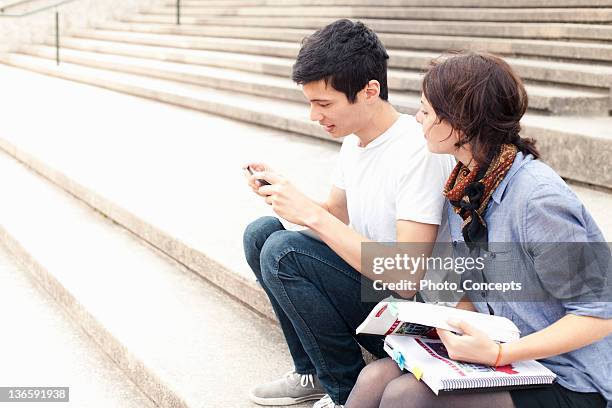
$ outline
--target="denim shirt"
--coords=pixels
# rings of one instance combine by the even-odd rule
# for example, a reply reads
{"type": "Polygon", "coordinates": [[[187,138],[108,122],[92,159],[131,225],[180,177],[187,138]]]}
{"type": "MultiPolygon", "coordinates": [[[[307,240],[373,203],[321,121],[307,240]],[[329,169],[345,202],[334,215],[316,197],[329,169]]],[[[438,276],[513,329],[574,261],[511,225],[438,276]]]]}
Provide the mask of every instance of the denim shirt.
{"type": "MultiPolygon", "coordinates": [[[[494,192],[484,216],[488,229],[489,249],[481,252],[487,260],[482,275],[493,274],[504,270],[509,256],[498,243],[512,243],[515,268],[534,294],[561,291],[558,282],[563,280],[550,275],[550,268],[546,261],[533,251],[533,245],[538,243],[565,242],[605,242],[604,237],[588,211],[566,184],[550,167],[529,155],[525,156],[519,152],[510,170],[494,192]]],[[[523,337],[546,328],[567,314],[590,316],[612,319],[612,298],[606,302],[564,300],[562,295],[546,301],[514,301],[498,296],[493,303],[486,299],[487,293],[473,292],[468,295],[479,312],[507,317],[517,325],[523,337]]],[[[577,392],[599,392],[608,402],[608,408],[612,407],[612,336],[608,336],[602,340],[582,348],[563,354],[540,360],[546,366],[556,374],[560,385],[577,392]]],[[[461,229],[462,220],[449,204],[447,212],[451,238],[455,244],[463,240],[461,229]]]]}

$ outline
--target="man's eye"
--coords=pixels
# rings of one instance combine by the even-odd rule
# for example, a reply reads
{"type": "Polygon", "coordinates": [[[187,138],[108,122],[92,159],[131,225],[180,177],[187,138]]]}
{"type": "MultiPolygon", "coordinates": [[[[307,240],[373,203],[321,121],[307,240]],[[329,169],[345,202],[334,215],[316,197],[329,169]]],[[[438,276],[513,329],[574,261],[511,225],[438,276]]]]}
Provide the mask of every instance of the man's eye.
{"type": "Polygon", "coordinates": [[[326,107],[330,105],[331,104],[319,104],[319,106],[324,107],[326,107]]]}

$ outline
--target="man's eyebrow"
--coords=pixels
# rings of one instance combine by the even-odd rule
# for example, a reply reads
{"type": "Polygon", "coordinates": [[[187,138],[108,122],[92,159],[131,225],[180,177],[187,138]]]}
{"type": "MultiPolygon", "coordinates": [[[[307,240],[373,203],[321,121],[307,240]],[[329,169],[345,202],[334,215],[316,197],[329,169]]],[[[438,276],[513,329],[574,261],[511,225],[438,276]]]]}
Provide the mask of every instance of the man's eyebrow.
{"type": "Polygon", "coordinates": [[[311,99],[310,102],[329,102],[332,100],[322,99],[311,99]]]}

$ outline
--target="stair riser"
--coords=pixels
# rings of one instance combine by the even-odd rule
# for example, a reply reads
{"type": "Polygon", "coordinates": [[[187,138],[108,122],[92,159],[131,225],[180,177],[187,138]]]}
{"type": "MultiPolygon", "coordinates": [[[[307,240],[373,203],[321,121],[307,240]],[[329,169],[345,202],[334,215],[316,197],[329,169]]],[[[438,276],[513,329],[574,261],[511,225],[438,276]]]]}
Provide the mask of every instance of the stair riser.
{"type": "MultiPolygon", "coordinates": [[[[149,68],[137,66],[113,63],[104,61],[98,61],[66,55],[61,58],[66,62],[77,64],[89,67],[110,70],[125,73],[145,76],[169,80],[225,90],[297,102],[306,103],[303,93],[297,86],[293,88],[276,86],[268,84],[261,84],[236,80],[220,79],[203,75],[195,75],[162,70],[154,70],[149,68]]],[[[401,112],[413,114],[416,108],[416,105],[405,105],[401,103],[393,103],[394,107],[401,112]]],[[[40,52],[28,51],[26,54],[51,59],[55,57],[47,52],[40,52]]]]}
{"type": "Polygon", "coordinates": [[[173,62],[222,68],[234,69],[249,72],[279,76],[289,78],[291,74],[292,69],[290,65],[283,65],[268,63],[256,63],[250,62],[246,65],[243,61],[221,58],[201,58],[183,53],[180,50],[168,52],[158,52],[153,49],[144,51],[126,50],[113,46],[112,44],[92,46],[67,38],[62,45],[65,48],[84,51],[88,51],[125,56],[156,59],[162,61],[173,62]]]}
{"type": "MultiPolygon", "coordinates": [[[[288,58],[295,58],[299,49],[299,43],[293,46],[281,47],[273,45],[248,44],[250,45],[217,42],[212,39],[200,38],[187,38],[181,41],[177,41],[171,38],[159,39],[144,39],[125,38],[120,41],[125,43],[158,46],[163,46],[186,49],[194,49],[214,51],[222,51],[258,55],[288,58]]],[[[119,38],[112,37],[92,31],[75,33],[75,37],[103,40],[119,41],[119,38]]]]}
{"type": "MultiPolygon", "coordinates": [[[[189,75],[165,73],[161,72],[155,74],[152,70],[135,69],[128,69],[114,65],[97,63],[93,65],[89,61],[71,59],[76,63],[82,63],[100,68],[105,68],[138,74],[155,76],[161,78],[193,83],[200,85],[213,87],[277,98],[301,102],[304,100],[301,92],[297,89],[280,88],[257,84],[247,83],[239,81],[221,81],[211,78],[189,75]]],[[[541,97],[537,95],[530,95],[530,109],[546,111],[556,115],[569,114],[608,115],[610,98],[606,95],[599,98],[569,98],[541,97]]],[[[418,93],[421,89],[421,82],[419,78],[408,78],[390,77],[389,85],[392,90],[408,91],[418,93]]],[[[408,113],[412,112],[412,107],[393,102],[399,111],[408,113]]]]}
{"type": "MultiPolygon", "coordinates": [[[[612,48],[604,44],[584,46],[573,43],[562,44],[538,43],[523,43],[506,39],[450,38],[445,38],[421,36],[395,36],[381,34],[387,47],[422,51],[426,50],[438,52],[443,52],[449,50],[483,50],[507,56],[519,55],[578,60],[607,61],[612,60],[612,48]]],[[[143,23],[151,23],[174,24],[176,20],[169,16],[139,15],[129,21],[143,23]]],[[[205,25],[207,21],[196,18],[183,17],[181,23],[191,25],[205,25]]],[[[282,55],[274,54],[280,56],[284,56],[288,53],[282,55]]],[[[288,58],[293,57],[289,54],[288,58]]]]}
{"type": "MultiPolygon", "coordinates": [[[[590,73],[566,69],[550,69],[530,65],[512,64],[514,69],[525,79],[545,82],[601,88],[609,88],[612,82],[612,75],[590,73]]],[[[111,47],[107,48],[97,48],[106,52],[127,55],[140,56],[146,58],[150,57],[163,60],[236,69],[279,76],[291,76],[291,64],[278,66],[273,64],[242,64],[234,60],[212,59],[198,59],[183,55],[179,51],[171,54],[153,53],[121,53],[121,51],[113,51],[111,47]]],[[[200,27],[176,26],[169,26],[161,25],[144,28],[118,23],[120,24],[106,24],[100,27],[111,30],[118,30],[145,33],[181,35],[213,35],[216,30],[204,30],[200,27]]],[[[389,66],[393,68],[420,70],[426,69],[433,56],[422,56],[402,57],[390,49],[389,66]]],[[[259,39],[274,39],[279,38],[262,31],[262,35],[252,36],[246,35],[242,38],[240,30],[233,30],[232,38],[259,39]]],[[[87,48],[76,45],[62,44],[71,48],[87,50],[87,48]]]]}
{"type": "MultiPolygon", "coordinates": [[[[566,9],[532,9],[528,10],[511,9],[502,11],[482,9],[460,9],[450,10],[446,8],[434,9],[429,9],[421,7],[410,8],[362,7],[313,7],[218,7],[214,8],[190,7],[181,10],[181,14],[188,17],[211,16],[240,16],[317,17],[352,18],[356,19],[365,18],[395,19],[469,21],[512,22],[542,22],[605,23],[612,22],[612,9],[584,9],[580,8],[566,9]]],[[[171,15],[176,15],[176,7],[163,7],[151,9],[148,14],[171,15]]]]}
{"type": "MultiPolygon", "coordinates": [[[[200,7],[204,6],[215,7],[240,6],[328,6],[332,5],[367,6],[372,4],[372,0],[182,0],[181,4],[188,7],[193,6],[200,7]]],[[[503,8],[544,7],[612,7],[612,2],[609,0],[511,0],[513,1],[502,3],[496,3],[494,7],[503,8]]],[[[376,5],[390,7],[394,6],[437,7],[491,7],[491,0],[377,0],[376,5]]],[[[166,5],[171,6],[177,4],[172,0],[168,0],[166,5]]]]}
{"type": "Polygon", "coordinates": [[[522,136],[535,138],[543,159],[563,177],[567,179],[608,188],[612,188],[612,144],[612,140],[587,137],[579,134],[557,132],[535,126],[522,126],[522,136]]]}
{"type": "MultiPolygon", "coordinates": [[[[517,26],[503,23],[487,24],[472,24],[445,22],[400,21],[364,20],[366,24],[380,35],[387,34],[404,34],[433,35],[503,38],[548,39],[554,40],[566,39],[612,41],[612,27],[602,25],[595,28],[588,28],[558,24],[539,24],[528,26],[517,26]]],[[[290,18],[273,19],[265,18],[258,19],[252,18],[200,18],[201,30],[211,36],[222,29],[227,32],[233,29],[229,28],[234,26],[233,36],[239,35],[249,38],[246,33],[253,32],[255,28],[265,28],[274,27],[274,31],[284,28],[283,38],[300,40],[302,36],[333,22],[336,18],[323,18],[319,19],[305,18],[298,19],[290,18]],[[240,30],[235,29],[240,26],[240,30]]],[[[128,22],[135,22],[134,18],[122,20],[128,22]]],[[[188,28],[183,25],[177,27],[188,28]]],[[[261,35],[265,36],[265,30],[261,35]]]]}

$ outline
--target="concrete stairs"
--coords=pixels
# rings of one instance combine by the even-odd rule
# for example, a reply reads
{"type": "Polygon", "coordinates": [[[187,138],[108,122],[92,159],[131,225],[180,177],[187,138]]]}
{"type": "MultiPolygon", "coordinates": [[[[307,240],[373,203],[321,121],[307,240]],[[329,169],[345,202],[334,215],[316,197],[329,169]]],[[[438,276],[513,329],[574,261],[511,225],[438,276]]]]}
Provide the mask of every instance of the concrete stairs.
{"type": "Polygon", "coordinates": [[[305,102],[298,87],[288,78],[301,40],[315,29],[340,17],[360,18],[378,31],[390,54],[390,100],[401,112],[414,113],[418,108],[421,75],[429,62],[447,49],[473,49],[486,50],[503,55],[525,80],[530,99],[530,109],[524,120],[524,134],[538,139],[545,159],[564,177],[607,189],[612,188],[612,144],[608,130],[612,123],[609,116],[612,75],[612,32],[606,21],[612,11],[612,3],[604,1],[575,2],[569,1],[513,1],[495,8],[485,7],[488,3],[475,0],[440,0],[418,5],[415,1],[395,0],[374,4],[359,0],[308,0],[236,1],[188,0],[182,2],[181,25],[175,25],[174,1],[160,2],[160,6],[122,21],[104,23],[92,29],[70,31],[61,37],[63,65],[56,67],[52,61],[55,54],[50,44],[26,46],[17,53],[0,56],[3,63],[197,109],[279,129],[325,138],[324,132],[308,122],[305,102]]]}
{"type": "MultiPolygon", "coordinates": [[[[1,341],[3,352],[0,380],[4,387],[49,386],[69,388],[69,402],[54,402],[53,406],[65,407],[76,406],[84,408],[151,408],[156,407],[85,333],[41,286],[40,282],[26,272],[8,252],[6,247],[0,245],[0,308],[5,329],[1,341]],[[96,381],[91,381],[93,372],[96,381]]],[[[7,407],[31,407],[39,404],[15,401],[14,403],[4,402],[7,407]]],[[[2,169],[6,171],[6,164],[12,161],[3,154],[0,160],[2,169]]],[[[7,188],[3,185],[3,192],[10,193],[7,188]]]]}
{"type": "Polygon", "coordinates": [[[308,116],[308,108],[298,88],[287,79],[301,38],[334,18],[339,9],[348,16],[361,14],[389,46],[391,102],[404,112],[414,113],[418,107],[419,77],[430,60],[452,45],[490,49],[503,54],[526,80],[532,107],[523,122],[525,135],[536,137],[547,161],[563,175],[596,218],[608,239],[612,239],[612,143],[609,95],[612,67],[606,57],[612,50],[605,20],[610,0],[509,0],[493,12],[483,10],[476,22],[468,9],[491,4],[484,0],[394,0],[380,0],[376,4],[403,9],[413,6],[440,11],[448,7],[462,8],[454,21],[442,21],[424,12],[401,21],[399,13],[384,14],[385,7],[370,8],[371,0],[185,0],[181,26],[174,25],[171,4],[121,22],[110,22],[93,29],[66,33],[62,38],[62,65],[56,66],[50,44],[24,46],[20,52],[0,56],[0,61],[19,69],[0,65],[0,85],[8,98],[0,98],[0,171],[6,199],[0,200],[0,241],[91,339],[88,347],[101,350],[96,372],[119,368],[125,405],[108,402],[105,406],[155,405],[165,407],[252,407],[245,394],[250,386],[290,370],[290,360],[278,328],[271,326],[272,310],[243,259],[241,235],[248,222],[271,211],[244,186],[240,166],[248,160],[266,160],[312,197],[324,198],[338,147],[308,116]],[[501,11],[508,21],[492,22],[501,11]],[[554,19],[574,14],[571,23],[554,19]],[[536,11],[548,7],[556,9],[553,14],[536,11]],[[602,16],[593,18],[595,6],[602,16]],[[534,15],[521,11],[528,6],[534,15]]]}
{"type": "MultiPolygon", "coordinates": [[[[287,59],[267,63],[264,74],[237,73],[232,69],[205,68],[194,64],[161,62],[150,58],[138,58],[87,52],[69,49],[62,52],[62,60],[68,62],[80,65],[160,78],[241,92],[247,92],[268,97],[303,102],[304,98],[300,89],[290,80],[291,60],[287,59]],[[267,71],[275,72],[288,71],[281,77],[267,71]]],[[[592,113],[607,113],[609,95],[591,91],[555,88],[539,85],[526,85],[530,96],[530,106],[551,112],[570,111],[588,111],[592,113]]],[[[419,104],[417,93],[419,92],[422,75],[416,72],[393,70],[389,74],[390,100],[400,111],[412,113],[419,104]],[[414,94],[407,94],[403,91],[410,91],[414,94]]],[[[50,59],[55,58],[55,48],[48,46],[32,46],[23,50],[27,54],[50,59]]],[[[239,62],[242,67],[248,67],[248,58],[239,62]]]]}
{"type": "MultiPolygon", "coordinates": [[[[188,168],[206,158],[204,171],[213,172],[214,151],[205,149],[208,144],[195,129],[196,122],[203,131],[241,130],[244,126],[187,111],[167,111],[168,107],[108,92],[0,67],[3,88],[16,98],[0,107],[10,118],[0,126],[0,173],[4,175],[0,184],[4,198],[0,204],[0,242],[15,256],[24,271],[47,292],[87,336],[84,349],[71,356],[65,346],[59,355],[70,359],[54,380],[70,388],[78,406],[159,407],[254,407],[247,398],[248,388],[262,381],[272,379],[291,369],[291,361],[279,330],[271,324],[269,306],[256,299],[264,297],[257,284],[242,273],[228,272],[219,259],[183,244],[199,238],[198,248],[207,241],[219,251],[234,258],[240,258],[237,229],[245,227],[230,219],[231,246],[225,242],[229,234],[212,234],[223,222],[212,206],[201,205],[213,195],[190,194],[195,185],[182,176],[198,176],[169,155],[174,144],[188,168]],[[166,127],[174,120],[183,120],[185,136],[193,143],[185,145],[166,127]],[[26,82],[42,92],[36,101],[17,92],[26,82]],[[189,218],[165,231],[165,217],[189,214],[189,218]],[[153,212],[137,210],[124,199],[138,201],[153,212]],[[54,91],[61,92],[66,102],[53,107],[54,91]],[[79,355],[96,349],[96,354],[79,363],[79,355]],[[185,157],[183,148],[192,149],[192,158],[185,157]],[[168,167],[160,166],[162,157],[168,160],[168,167]],[[111,115],[114,121],[105,120],[100,114],[111,115]],[[37,121],[22,121],[33,114],[37,121]],[[134,156],[146,152],[144,160],[134,156]],[[228,292],[241,295],[233,299],[228,292]],[[136,125],[148,121],[151,126],[136,125]],[[217,225],[208,221],[217,218],[217,225]]],[[[38,385],[51,379],[22,370],[19,385],[38,385]]],[[[25,332],[5,335],[20,353],[27,353],[25,346],[35,348],[34,340],[18,345],[25,332]]],[[[29,367],[43,372],[42,362],[29,361],[29,367]]],[[[51,338],[44,348],[51,352],[59,343],[51,338]]],[[[15,368],[12,358],[3,367],[15,368]]],[[[37,330],[33,320],[29,334],[37,330]]],[[[23,299],[12,307],[18,307],[27,301],[23,299]]],[[[255,206],[249,217],[260,211],[255,206]]],[[[51,364],[43,369],[53,373],[51,364]]],[[[234,208],[248,203],[236,202],[234,208]]],[[[6,270],[0,276],[9,278],[6,270]]]]}

